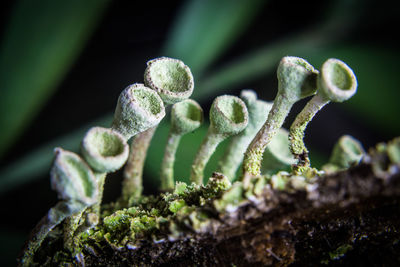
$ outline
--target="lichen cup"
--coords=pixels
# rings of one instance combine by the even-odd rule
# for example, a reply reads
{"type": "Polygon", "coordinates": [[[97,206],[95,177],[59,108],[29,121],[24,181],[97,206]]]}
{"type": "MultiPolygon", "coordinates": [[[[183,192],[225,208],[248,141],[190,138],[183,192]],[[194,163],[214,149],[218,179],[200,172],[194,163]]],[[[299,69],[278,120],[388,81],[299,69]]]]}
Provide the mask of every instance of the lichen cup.
{"type": "Polygon", "coordinates": [[[239,98],[234,96],[224,95],[216,98],[213,102],[210,111],[210,126],[206,135],[193,162],[191,170],[191,181],[199,184],[203,184],[203,175],[204,169],[209,159],[214,152],[219,143],[221,142],[231,135],[237,134],[245,129],[248,123],[248,112],[245,103],[239,98]]]}
{"type": "Polygon", "coordinates": [[[82,142],[81,151],[84,158],[93,169],[98,172],[112,172],[121,168],[128,158],[129,148],[126,139],[121,134],[114,130],[101,127],[92,127],[86,134],[82,142]]]}
{"type": "Polygon", "coordinates": [[[357,89],[357,80],[351,68],[346,64],[340,60],[331,58],[324,62],[319,73],[317,81],[317,94],[311,99],[297,116],[290,128],[290,132],[289,136],[290,142],[290,149],[298,161],[293,170],[296,173],[300,174],[308,169],[310,165],[310,161],[308,155],[308,151],[303,140],[306,128],[308,124],[316,114],[322,108],[331,101],[336,102],[342,102],[347,100],[355,94],[357,89]]]}
{"type": "Polygon", "coordinates": [[[167,142],[161,167],[161,190],[166,191],[172,191],[174,188],[174,166],[175,156],[180,140],[182,136],[195,130],[202,124],[203,120],[203,111],[199,104],[195,101],[190,99],[185,100],[177,103],[172,106],[171,117],[171,127],[168,136],[167,142]]]}
{"type": "Polygon", "coordinates": [[[193,76],[188,66],[185,65],[182,61],[166,57],[160,57],[147,62],[147,67],[145,71],[144,78],[146,86],[151,88],[158,93],[166,105],[179,102],[190,97],[193,91],[194,85],[194,81],[193,76]]]}
{"type": "Polygon", "coordinates": [[[164,103],[158,94],[153,90],[139,83],[136,83],[129,86],[121,92],[114,115],[112,126],[112,128],[121,134],[128,140],[133,136],[150,128],[158,124],[165,115],[164,103]]]}

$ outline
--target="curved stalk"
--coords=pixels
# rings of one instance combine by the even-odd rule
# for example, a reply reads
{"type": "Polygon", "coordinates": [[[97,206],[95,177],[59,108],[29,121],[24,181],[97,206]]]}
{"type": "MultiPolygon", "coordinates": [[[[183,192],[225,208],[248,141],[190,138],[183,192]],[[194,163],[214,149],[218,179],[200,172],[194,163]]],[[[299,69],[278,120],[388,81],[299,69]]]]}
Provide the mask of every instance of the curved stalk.
{"type": "Polygon", "coordinates": [[[244,159],[243,166],[243,174],[242,179],[245,186],[249,185],[250,179],[254,176],[260,175],[260,171],[262,156],[265,149],[278,130],[282,125],[293,104],[301,99],[314,94],[316,89],[316,77],[318,72],[308,62],[303,59],[295,57],[284,57],[279,64],[277,73],[278,81],[278,92],[271,110],[268,115],[267,120],[261,129],[257,134],[247,149],[244,159]]]}

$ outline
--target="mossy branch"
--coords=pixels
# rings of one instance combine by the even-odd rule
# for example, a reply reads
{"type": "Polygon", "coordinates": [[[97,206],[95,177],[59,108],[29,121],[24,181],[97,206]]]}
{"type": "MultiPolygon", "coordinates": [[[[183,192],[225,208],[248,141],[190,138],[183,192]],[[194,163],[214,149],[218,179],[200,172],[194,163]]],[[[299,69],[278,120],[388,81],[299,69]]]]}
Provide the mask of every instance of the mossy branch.
{"type": "MultiPolygon", "coordinates": [[[[117,232],[109,236],[105,227],[102,233],[105,238],[97,237],[85,239],[79,258],[62,258],[64,263],[80,264],[84,261],[86,266],[127,264],[131,265],[152,266],[170,265],[185,266],[192,264],[207,266],[217,265],[224,266],[273,265],[286,266],[290,264],[308,265],[333,264],[354,264],[366,257],[370,263],[400,263],[398,256],[398,243],[400,227],[400,162],[394,162],[389,159],[387,146],[383,151],[381,145],[376,149],[371,151],[362,164],[348,170],[328,176],[317,177],[312,181],[301,185],[295,180],[287,180],[283,190],[276,189],[265,185],[255,193],[257,183],[253,183],[252,189],[244,189],[240,182],[231,186],[225,183],[226,178],[215,173],[210,184],[203,189],[195,189],[189,196],[189,188],[180,186],[173,195],[163,196],[174,205],[166,208],[172,212],[176,212],[176,217],[163,227],[163,223],[154,221],[155,225],[159,224],[161,232],[153,231],[151,237],[138,235],[124,239],[115,234],[125,229],[140,229],[140,223],[150,223],[149,215],[140,215],[139,210],[135,208],[117,211],[104,222],[117,232]],[[210,201],[195,209],[187,205],[198,196],[195,191],[204,197],[212,192],[212,187],[216,190],[210,201]],[[177,196],[184,196],[188,194],[184,202],[176,200],[177,196]],[[116,244],[111,237],[120,238],[116,244]],[[136,239],[135,243],[129,242],[130,238],[136,239]],[[131,220],[140,217],[142,221],[131,220]]],[[[41,252],[51,251],[49,245],[55,242],[56,235],[47,241],[41,252]]],[[[61,257],[49,254],[51,263],[60,263],[61,257]]],[[[142,203],[151,203],[150,199],[142,203]]]]}

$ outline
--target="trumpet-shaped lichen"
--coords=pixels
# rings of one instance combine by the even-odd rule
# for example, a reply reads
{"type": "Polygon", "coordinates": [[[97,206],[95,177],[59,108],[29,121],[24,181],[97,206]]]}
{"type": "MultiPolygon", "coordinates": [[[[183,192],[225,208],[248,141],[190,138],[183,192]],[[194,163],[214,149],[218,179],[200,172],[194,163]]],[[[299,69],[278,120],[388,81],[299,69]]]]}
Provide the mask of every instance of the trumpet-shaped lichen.
{"type": "MultiPolygon", "coordinates": [[[[339,60],[329,59],[323,65],[320,73],[305,60],[294,57],[284,57],[278,67],[278,93],[272,106],[258,99],[253,91],[242,91],[243,102],[239,97],[225,95],[215,98],[210,111],[210,127],[191,167],[191,185],[173,180],[173,163],[180,136],[196,129],[203,120],[201,107],[194,101],[186,99],[192,94],[194,86],[193,78],[189,68],[181,61],[168,58],[160,58],[150,61],[145,72],[145,84],[134,84],[124,89],[119,97],[111,129],[96,127],[89,130],[82,142],[82,158],[77,154],[58,148],[51,173],[52,188],[57,191],[61,201],[53,207],[37,226],[32,239],[27,245],[25,253],[19,264],[27,266],[33,264],[35,255],[46,238],[54,238],[60,232],[54,232],[54,237],[47,236],[55,229],[64,228],[62,249],[54,254],[56,263],[66,263],[70,259],[81,260],[83,250],[95,251],[94,247],[106,243],[116,250],[123,248],[136,249],[144,239],[156,243],[177,239],[188,234],[210,232],[219,215],[232,213],[242,206],[265,201],[265,192],[273,190],[289,192],[305,191],[309,193],[315,189],[314,182],[325,173],[308,167],[308,154],[303,141],[305,127],[320,108],[329,101],[343,101],[354,95],[357,85],[355,77],[350,68],[339,60]],[[143,164],[148,146],[158,124],[165,114],[164,104],[173,104],[170,135],[166,148],[161,175],[163,192],[156,196],[141,196],[143,164]],[[106,174],[121,168],[128,155],[127,140],[134,135],[123,183],[122,196],[118,201],[105,205],[100,205],[106,174]],[[203,170],[213,152],[220,142],[232,135],[237,135],[232,140],[231,150],[219,166],[223,173],[215,172],[203,186],[203,170]],[[317,93],[296,118],[289,133],[281,127],[293,104],[300,99],[315,94],[317,89],[317,93]],[[231,184],[240,162],[244,165],[242,180],[231,184]],[[294,157],[307,163],[303,167],[298,160],[293,172],[288,172],[291,164],[296,163],[294,157]],[[266,162],[262,163],[263,154],[266,162]]],[[[372,168],[376,176],[384,178],[400,163],[400,138],[395,139],[387,144],[381,144],[367,156],[358,142],[349,136],[340,139],[333,151],[330,163],[325,166],[327,171],[344,169],[361,162],[370,163],[372,158],[385,159],[373,161],[372,168]]]]}

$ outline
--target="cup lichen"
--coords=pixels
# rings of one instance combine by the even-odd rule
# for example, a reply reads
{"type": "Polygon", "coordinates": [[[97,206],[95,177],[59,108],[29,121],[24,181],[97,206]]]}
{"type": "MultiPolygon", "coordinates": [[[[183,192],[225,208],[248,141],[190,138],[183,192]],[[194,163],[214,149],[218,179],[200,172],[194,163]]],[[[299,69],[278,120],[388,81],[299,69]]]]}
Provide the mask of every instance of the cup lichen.
{"type": "Polygon", "coordinates": [[[307,147],[306,149],[303,139],[305,130],[308,124],[316,114],[322,108],[331,101],[336,102],[342,102],[347,100],[355,94],[357,87],[357,81],[355,76],[350,67],[340,60],[331,58],[323,63],[320,74],[318,75],[317,94],[309,101],[301,112],[297,116],[290,128],[289,141],[290,139],[290,149],[298,161],[293,170],[297,173],[301,173],[309,168],[310,164],[307,147]]]}
{"type": "Polygon", "coordinates": [[[210,125],[207,133],[198,151],[192,164],[190,180],[198,184],[203,184],[203,174],[205,166],[218,145],[221,142],[229,136],[236,134],[244,130],[248,122],[248,113],[245,103],[239,98],[234,96],[224,95],[218,97],[214,100],[210,109],[210,125]]]}
{"type": "Polygon", "coordinates": [[[340,137],[333,149],[329,162],[322,167],[323,170],[329,173],[340,170],[343,170],[356,165],[362,160],[366,153],[361,143],[353,137],[348,135],[343,135],[345,136],[340,137]]]}
{"type": "Polygon", "coordinates": [[[64,150],[60,148],[55,148],[55,159],[50,173],[51,177],[51,186],[53,190],[57,191],[59,199],[66,200],[75,200],[90,205],[94,204],[97,200],[98,191],[96,178],[93,172],[87,164],[82,160],[80,156],[72,152],[64,150]]]}
{"type": "Polygon", "coordinates": [[[101,127],[92,127],[86,134],[82,142],[81,150],[84,158],[93,169],[98,172],[112,172],[121,168],[128,158],[129,148],[126,139],[120,134],[112,129],[109,129],[101,127]]]}
{"type": "Polygon", "coordinates": [[[255,92],[251,90],[242,90],[240,97],[246,105],[248,112],[249,116],[248,123],[247,127],[240,133],[232,137],[223,157],[219,162],[218,171],[226,175],[232,182],[235,178],[235,174],[241,163],[243,159],[246,149],[267,118],[268,113],[272,106],[272,104],[268,102],[257,99],[257,96],[255,92]]]}
{"type": "MultiPolygon", "coordinates": [[[[272,106],[268,102],[260,101],[252,90],[242,90],[241,98],[226,95],[217,97],[213,102],[210,111],[210,126],[191,167],[191,184],[173,180],[173,163],[180,136],[199,127],[203,119],[202,109],[196,101],[188,99],[193,90],[193,78],[188,67],[178,60],[167,58],[160,58],[150,61],[145,72],[145,85],[136,83],[127,87],[120,95],[111,129],[93,126],[83,138],[81,153],[83,159],[77,154],[57,148],[51,175],[52,187],[57,191],[61,201],[48,212],[33,233],[34,238],[27,244],[24,255],[19,262],[23,267],[33,265],[35,254],[49,233],[64,221],[63,247],[60,253],[66,255],[54,261],[61,264],[67,256],[81,263],[82,251],[105,243],[115,250],[138,248],[144,239],[158,243],[175,240],[185,235],[190,228],[191,233],[208,233],[213,227],[210,222],[219,215],[233,213],[243,205],[265,201],[265,191],[277,190],[291,192],[313,188],[313,181],[324,172],[306,170],[300,173],[285,171],[296,161],[289,152],[289,145],[296,156],[294,139],[281,127],[293,104],[299,100],[317,93],[298,116],[290,129],[290,135],[301,136],[295,131],[302,131],[319,108],[309,108],[325,101],[343,101],[354,94],[356,86],[355,76],[343,62],[331,58],[324,63],[320,74],[306,60],[295,57],[284,57],[280,62],[277,73],[279,85],[277,95],[272,106]],[[158,123],[165,115],[164,105],[174,104],[171,114],[171,126],[161,173],[161,188],[164,192],[156,196],[142,196],[142,171],[147,149],[158,123]],[[119,170],[125,162],[128,154],[127,140],[134,135],[123,183],[122,200],[101,206],[101,200],[106,173],[119,170]],[[236,135],[219,167],[222,173],[215,172],[203,186],[203,171],[215,149],[221,141],[232,135],[236,135]],[[236,171],[243,159],[243,180],[232,183],[236,171]],[[265,162],[261,165],[263,154],[265,162]]],[[[343,137],[335,147],[330,161],[339,169],[344,169],[358,163],[364,154],[361,145],[349,137],[343,137]]],[[[386,146],[381,146],[374,152],[380,157],[384,152],[394,164],[399,164],[400,139],[395,139],[386,146]]],[[[373,170],[384,178],[386,166],[375,166],[373,170]]]]}
{"type": "Polygon", "coordinates": [[[260,130],[249,145],[245,154],[243,165],[243,174],[241,178],[246,186],[248,185],[251,178],[260,174],[261,164],[263,153],[265,149],[282,125],[293,104],[303,98],[313,95],[316,89],[316,83],[318,71],[304,59],[296,57],[284,57],[280,62],[277,70],[278,86],[278,92],[266,121],[260,130]]]}
{"type": "MultiPolygon", "coordinates": [[[[194,85],[194,80],[189,67],[180,60],[166,57],[160,57],[147,62],[147,67],[144,76],[144,83],[158,94],[164,102],[165,106],[177,103],[190,97],[193,91],[194,85]]],[[[143,189],[142,180],[144,164],[148,148],[158,126],[154,126],[139,134],[132,140],[129,157],[124,172],[124,179],[121,199],[126,202],[132,201],[136,198],[140,197],[143,189]]]]}
{"type": "Polygon", "coordinates": [[[171,115],[171,125],[170,130],[168,136],[163,159],[161,166],[161,172],[160,176],[161,182],[161,190],[173,190],[174,186],[174,173],[173,169],[174,165],[176,151],[182,136],[197,129],[202,124],[203,120],[203,111],[199,104],[195,100],[188,99],[177,103],[172,106],[171,115]]]}
{"type": "Polygon", "coordinates": [[[120,133],[128,140],[135,135],[157,125],[165,115],[165,110],[163,102],[158,94],[149,88],[140,83],[136,83],[129,86],[124,90],[121,93],[119,97],[118,102],[114,115],[114,119],[112,124],[112,128],[120,133]]]}
{"type": "Polygon", "coordinates": [[[194,80],[191,72],[188,66],[186,66],[181,60],[165,57],[160,57],[147,62],[147,67],[145,71],[144,78],[145,84],[157,92],[163,100],[166,105],[177,103],[190,97],[193,91],[194,85],[194,80]]]}

